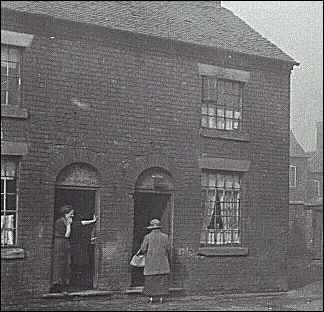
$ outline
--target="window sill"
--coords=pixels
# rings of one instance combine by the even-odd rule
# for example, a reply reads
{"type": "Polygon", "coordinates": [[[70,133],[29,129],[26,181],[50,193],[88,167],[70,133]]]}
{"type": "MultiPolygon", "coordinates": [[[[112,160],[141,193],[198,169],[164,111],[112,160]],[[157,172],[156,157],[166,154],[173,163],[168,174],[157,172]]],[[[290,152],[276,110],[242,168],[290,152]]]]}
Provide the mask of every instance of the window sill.
{"type": "Polygon", "coordinates": [[[1,108],[1,117],[10,118],[27,119],[28,117],[28,113],[27,109],[23,108],[18,105],[3,105],[2,103],[1,108]]]}
{"type": "Polygon", "coordinates": [[[211,256],[209,257],[216,256],[247,256],[248,254],[248,248],[244,247],[200,247],[198,251],[198,255],[205,256],[211,256]]]}
{"type": "Polygon", "coordinates": [[[4,259],[21,259],[25,258],[25,253],[24,249],[15,247],[1,247],[1,260],[4,259]]]}
{"type": "Polygon", "coordinates": [[[204,137],[217,138],[230,140],[241,141],[250,141],[250,137],[248,133],[237,133],[232,131],[220,130],[216,129],[200,128],[200,135],[204,137]]]}

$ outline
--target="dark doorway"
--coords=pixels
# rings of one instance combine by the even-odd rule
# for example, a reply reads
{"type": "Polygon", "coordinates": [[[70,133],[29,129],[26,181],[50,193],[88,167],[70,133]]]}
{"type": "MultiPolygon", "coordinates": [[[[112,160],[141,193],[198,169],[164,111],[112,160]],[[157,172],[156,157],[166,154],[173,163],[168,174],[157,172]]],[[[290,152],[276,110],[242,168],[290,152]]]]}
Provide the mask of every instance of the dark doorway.
{"type": "Polygon", "coordinates": [[[95,225],[81,225],[81,220],[87,220],[92,219],[95,212],[95,190],[81,190],[61,188],[57,188],[55,195],[55,221],[58,216],[58,209],[65,204],[69,204],[73,206],[74,210],[74,215],[70,239],[71,245],[71,279],[70,284],[71,290],[89,289],[93,289],[94,269],[95,264],[94,253],[94,245],[91,240],[91,238],[94,234],[95,229],[95,225]]]}
{"type": "MultiPolygon", "coordinates": [[[[170,199],[170,194],[155,193],[143,192],[135,192],[134,211],[134,231],[133,238],[134,236],[132,254],[135,254],[138,250],[144,237],[148,232],[146,228],[151,220],[155,218],[161,220],[162,231],[170,235],[170,205],[168,204],[170,199]]],[[[131,284],[132,287],[143,286],[144,284],[143,268],[138,268],[132,267],[131,284]]]]}

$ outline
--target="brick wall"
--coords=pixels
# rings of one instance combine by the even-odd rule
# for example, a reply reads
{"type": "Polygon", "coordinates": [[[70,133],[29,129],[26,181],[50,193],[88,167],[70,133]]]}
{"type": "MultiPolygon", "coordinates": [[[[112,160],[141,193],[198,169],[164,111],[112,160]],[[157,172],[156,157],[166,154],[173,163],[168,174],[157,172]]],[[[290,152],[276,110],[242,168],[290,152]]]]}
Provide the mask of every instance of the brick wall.
{"type": "Polygon", "coordinates": [[[168,169],[176,182],[176,191],[174,195],[174,244],[175,250],[174,285],[184,286],[188,291],[286,289],[286,270],[288,215],[289,85],[289,66],[283,63],[210,49],[106,30],[100,28],[26,15],[19,15],[2,9],[2,29],[35,34],[32,46],[25,51],[23,69],[23,107],[28,108],[29,118],[25,120],[3,119],[4,140],[29,142],[29,152],[21,161],[19,188],[19,244],[28,252],[24,260],[2,261],[2,297],[9,299],[12,286],[8,280],[16,280],[15,293],[27,290],[35,294],[46,292],[49,286],[55,181],[59,171],[72,162],[85,162],[94,166],[100,174],[100,211],[101,229],[98,242],[100,254],[99,288],[123,289],[129,285],[130,268],[128,262],[131,255],[133,206],[129,193],[133,191],[137,175],[145,168],[160,166],[168,169]],[[250,170],[242,178],[243,245],[249,248],[249,255],[242,257],[202,257],[197,255],[199,244],[201,217],[200,206],[200,173],[198,159],[202,153],[210,157],[222,157],[251,160],[250,170]],[[244,94],[244,127],[249,134],[249,141],[234,141],[215,138],[199,137],[200,117],[200,81],[197,62],[251,71],[251,77],[244,94]]]}

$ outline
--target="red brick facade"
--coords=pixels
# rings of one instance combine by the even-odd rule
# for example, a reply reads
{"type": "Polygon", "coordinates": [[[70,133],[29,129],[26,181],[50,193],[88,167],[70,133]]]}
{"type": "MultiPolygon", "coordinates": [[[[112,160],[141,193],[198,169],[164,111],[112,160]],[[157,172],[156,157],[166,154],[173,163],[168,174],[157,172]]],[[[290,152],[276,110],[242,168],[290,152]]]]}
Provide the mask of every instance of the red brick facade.
{"type": "Polygon", "coordinates": [[[2,113],[3,142],[25,142],[28,146],[28,153],[20,158],[19,191],[18,246],[24,249],[25,257],[21,259],[1,259],[1,295],[4,300],[23,294],[37,295],[48,291],[50,281],[51,251],[56,178],[61,170],[72,163],[79,162],[92,165],[98,172],[100,203],[99,211],[100,227],[97,244],[98,270],[98,288],[122,290],[130,286],[130,270],[129,261],[132,251],[134,205],[132,196],[137,178],[146,168],[159,167],[166,170],[174,180],[173,201],[173,286],[183,287],[187,291],[202,292],[212,290],[226,291],[235,290],[243,291],[282,290],[287,288],[288,193],[290,76],[291,64],[285,62],[141,36],[125,32],[109,31],[103,28],[19,13],[2,9],[2,30],[34,34],[32,45],[24,50],[22,71],[23,87],[21,107],[27,110],[28,118],[11,118],[2,113]],[[250,161],[249,170],[242,175],[242,247],[248,248],[248,254],[243,256],[202,256],[198,254],[202,215],[200,209],[200,169],[197,161],[203,157],[225,158],[250,161]],[[244,90],[243,119],[244,138],[223,138],[218,135],[201,135],[200,122],[201,80],[198,70],[198,63],[250,71],[250,79],[244,90]]]}

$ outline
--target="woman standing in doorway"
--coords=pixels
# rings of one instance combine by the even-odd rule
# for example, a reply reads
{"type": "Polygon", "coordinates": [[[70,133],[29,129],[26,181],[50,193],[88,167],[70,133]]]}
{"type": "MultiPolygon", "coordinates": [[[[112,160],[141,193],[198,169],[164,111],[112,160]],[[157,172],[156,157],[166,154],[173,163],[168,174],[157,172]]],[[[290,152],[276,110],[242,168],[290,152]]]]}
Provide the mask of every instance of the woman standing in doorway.
{"type": "MultiPolygon", "coordinates": [[[[70,282],[71,272],[71,248],[70,244],[71,226],[73,221],[74,211],[72,205],[65,205],[60,208],[61,217],[56,220],[54,227],[54,246],[53,251],[52,284],[50,292],[62,292],[65,288],[69,286],[70,282]]],[[[87,220],[81,221],[81,224],[84,225],[90,224],[96,222],[96,217],[94,216],[93,220],[87,220]]]]}
{"type": "Polygon", "coordinates": [[[160,222],[158,219],[152,219],[147,229],[151,230],[151,232],[145,236],[140,249],[139,254],[145,254],[144,280],[144,289],[143,293],[149,297],[149,302],[153,304],[154,298],[159,297],[160,303],[163,303],[163,297],[167,295],[169,291],[170,258],[170,245],[168,235],[162,232],[160,222]]]}

